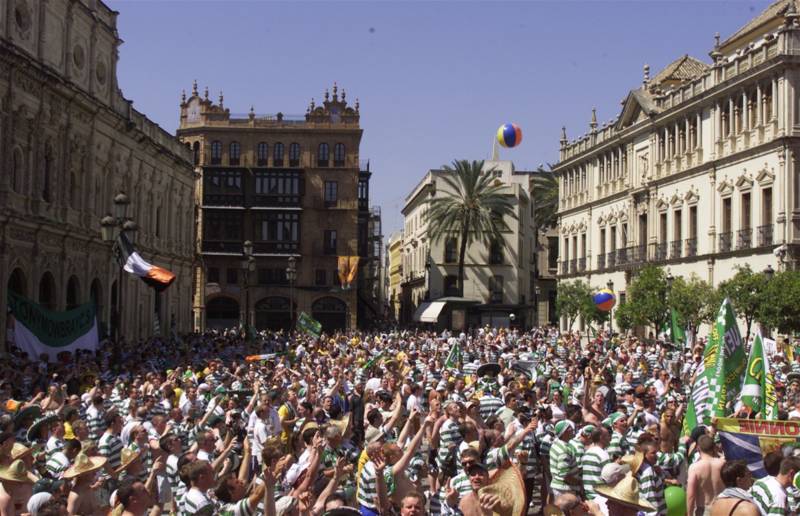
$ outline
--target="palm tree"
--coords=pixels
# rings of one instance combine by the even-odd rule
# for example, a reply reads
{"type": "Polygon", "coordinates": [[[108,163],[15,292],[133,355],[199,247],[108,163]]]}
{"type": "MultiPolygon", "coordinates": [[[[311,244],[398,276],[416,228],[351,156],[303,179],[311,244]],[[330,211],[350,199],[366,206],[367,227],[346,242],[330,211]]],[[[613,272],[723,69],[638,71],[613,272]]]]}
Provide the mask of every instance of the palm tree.
{"type": "Polygon", "coordinates": [[[502,231],[507,228],[503,217],[516,218],[511,198],[508,194],[503,193],[504,185],[493,178],[493,170],[483,171],[484,161],[454,160],[451,167],[446,165],[442,167],[445,172],[441,177],[445,187],[443,195],[428,201],[429,209],[427,217],[429,224],[429,234],[432,241],[436,242],[455,233],[460,236],[460,245],[458,263],[458,287],[461,297],[464,292],[464,270],[466,251],[469,245],[476,241],[487,242],[496,241],[503,245],[502,231]]]}
{"type": "Polygon", "coordinates": [[[530,185],[532,201],[534,208],[534,226],[536,230],[544,229],[555,226],[557,222],[557,214],[559,203],[558,181],[554,174],[540,166],[539,169],[532,174],[532,180],[530,185]]]}

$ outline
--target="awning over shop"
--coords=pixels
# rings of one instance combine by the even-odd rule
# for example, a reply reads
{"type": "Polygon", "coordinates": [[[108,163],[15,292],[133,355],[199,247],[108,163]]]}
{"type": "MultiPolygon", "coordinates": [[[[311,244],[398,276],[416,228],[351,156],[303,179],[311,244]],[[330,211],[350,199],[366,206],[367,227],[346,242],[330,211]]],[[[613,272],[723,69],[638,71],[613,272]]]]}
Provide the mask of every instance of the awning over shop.
{"type": "Polygon", "coordinates": [[[424,302],[418,307],[414,315],[414,320],[418,322],[429,323],[436,323],[440,314],[446,303],[439,301],[433,302],[424,302]]]}

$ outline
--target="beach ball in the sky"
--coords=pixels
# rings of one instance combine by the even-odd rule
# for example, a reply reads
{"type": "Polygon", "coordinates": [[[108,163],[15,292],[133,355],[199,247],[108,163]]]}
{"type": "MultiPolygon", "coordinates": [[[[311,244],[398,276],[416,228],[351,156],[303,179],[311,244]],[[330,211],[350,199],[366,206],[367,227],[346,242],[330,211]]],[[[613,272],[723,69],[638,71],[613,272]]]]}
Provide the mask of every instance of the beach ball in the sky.
{"type": "Polygon", "coordinates": [[[503,147],[512,148],[520,144],[522,140],[522,133],[521,128],[517,125],[510,122],[499,127],[497,134],[497,140],[503,147]]]}
{"type": "Polygon", "coordinates": [[[593,295],[593,301],[599,311],[608,312],[614,307],[616,299],[614,294],[611,290],[607,289],[602,289],[593,295]]]}

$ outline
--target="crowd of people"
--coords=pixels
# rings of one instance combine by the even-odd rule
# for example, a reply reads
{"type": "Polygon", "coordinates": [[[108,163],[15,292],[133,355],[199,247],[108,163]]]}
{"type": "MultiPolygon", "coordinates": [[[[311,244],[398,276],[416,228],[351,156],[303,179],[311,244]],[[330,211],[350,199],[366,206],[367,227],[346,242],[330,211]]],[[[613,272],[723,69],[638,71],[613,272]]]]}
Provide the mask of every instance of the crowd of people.
{"type": "MultiPolygon", "coordinates": [[[[647,339],[603,333],[590,337],[553,328],[519,329],[480,328],[463,333],[422,331],[354,332],[324,335],[269,333],[252,342],[236,332],[207,332],[164,341],[105,343],[99,351],[60,355],[57,360],[28,356],[11,346],[0,363],[0,516],[17,515],[281,515],[518,515],[522,514],[667,515],[668,488],[678,486],[685,492],[684,511],[669,514],[756,515],[797,513],[800,500],[793,478],[800,470],[800,457],[778,450],[763,457],[768,476],[755,480],[745,462],[725,459],[713,425],[697,427],[687,436],[681,427],[695,371],[703,358],[702,338],[690,350],[654,337],[647,339]]],[[[772,359],[782,419],[800,418],[800,363],[787,363],[780,352],[772,359]]],[[[759,417],[740,407],[730,407],[739,417],[759,417]]]]}

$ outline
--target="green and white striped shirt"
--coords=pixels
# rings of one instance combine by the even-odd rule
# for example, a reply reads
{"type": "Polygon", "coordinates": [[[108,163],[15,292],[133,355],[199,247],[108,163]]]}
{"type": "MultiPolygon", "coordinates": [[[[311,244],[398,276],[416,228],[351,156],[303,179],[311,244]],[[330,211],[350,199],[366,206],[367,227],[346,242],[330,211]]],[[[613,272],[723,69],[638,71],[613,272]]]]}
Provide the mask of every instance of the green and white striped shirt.
{"type": "Polygon", "coordinates": [[[69,468],[70,462],[66,455],[60,451],[56,451],[46,460],[46,468],[49,475],[55,479],[60,479],[65,471],[69,468]]]}
{"type": "Polygon", "coordinates": [[[451,445],[456,447],[464,440],[459,430],[459,423],[448,418],[441,426],[439,432],[439,445],[437,455],[437,461],[440,466],[444,463],[450,450],[451,445]]]}
{"type": "Polygon", "coordinates": [[[213,515],[216,509],[210,498],[203,492],[196,488],[190,488],[186,493],[183,499],[183,516],[192,516],[196,514],[207,515],[213,515]]]}
{"type": "Polygon", "coordinates": [[[610,462],[609,454],[603,449],[597,446],[590,446],[584,453],[581,459],[580,463],[582,470],[582,480],[586,497],[589,501],[596,496],[595,487],[606,483],[601,479],[601,472],[603,467],[610,462]]]}
{"type": "Polygon", "coordinates": [[[625,436],[615,430],[612,435],[610,443],[606,450],[611,457],[618,456],[623,456],[630,453],[631,448],[625,436]]]}
{"type": "Polygon", "coordinates": [[[359,504],[370,509],[377,509],[378,501],[378,493],[376,472],[374,463],[370,460],[363,467],[358,480],[357,499],[359,504]]]}
{"type": "Polygon", "coordinates": [[[123,448],[121,440],[115,435],[113,433],[105,432],[100,438],[98,445],[98,451],[100,455],[106,457],[110,466],[115,469],[119,467],[121,463],[120,454],[123,448]]]}
{"type": "Polygon", "coordinates": [[[773,515],[786,515],[788,506],[786,493],[775,477],[767,476],[755,482],[751,488],[750,493],[762,516],[773,515]]]}
{"type": "Polygon", "coordinates": [[[555,438],[550,449],[550,470],[552,480],[550,486],[552,489],[562,491],[571,491],[572,487],[566,482],[565,478],[569,475],[577,472],[577,466],[574,455],[574,451],[568,442],[555,438]]]}
{"type": "Polygon", "coordinates": [[[641,466],[637,475],[639,483],[639,489],[640,497],[648,501],[652,506],[656,508],[655,512],[646,513],[649,515],[666,516],[667,512],[667,508],[664,493],[664,487],[663,480],[660,474],[656,472],[655,468],[647,463],[643,463],[641,466]]]}

